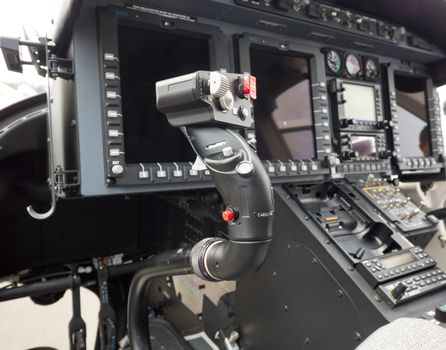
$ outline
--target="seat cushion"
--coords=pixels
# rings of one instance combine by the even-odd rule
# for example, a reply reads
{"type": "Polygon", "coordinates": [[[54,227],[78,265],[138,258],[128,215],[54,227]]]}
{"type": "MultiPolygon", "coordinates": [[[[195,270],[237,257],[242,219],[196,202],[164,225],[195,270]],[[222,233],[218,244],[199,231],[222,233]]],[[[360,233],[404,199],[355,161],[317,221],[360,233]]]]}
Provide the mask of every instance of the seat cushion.
{"type": "Polygon", "coordinates": [[[355,350],[435,350],[446,349],[446,330],[430,321],[412,318],[400,318],[378,329],[372,334],[360,345],[355,350]]]}

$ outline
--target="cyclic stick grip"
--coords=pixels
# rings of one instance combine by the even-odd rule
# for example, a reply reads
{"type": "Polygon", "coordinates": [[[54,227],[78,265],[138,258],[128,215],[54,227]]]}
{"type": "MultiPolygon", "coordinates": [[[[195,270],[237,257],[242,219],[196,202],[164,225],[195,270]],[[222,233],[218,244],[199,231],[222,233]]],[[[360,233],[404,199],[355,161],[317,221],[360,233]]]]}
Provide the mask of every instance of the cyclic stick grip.
{"type": "Polygon", "coordinates": [[[170,124],[181,129],[190,142],[197,155],[208,168],[217,188],[221,195],[226,209],[222,213],[222,219],[228,223],[229,240],[218,238],[207,238],[199,242],[192,248],[190,262],[194,273],[207,280],[220,280],[237,279],[256,272],[265,259],[272,234],[272,223],[274,211],[273,193],[269,177],[256,153],[240,134],[238,130],[251,126],[252,98],[256,98],[255,78],[247,74],[234,74],[222,72],[199,71],[195,73],[156,82],[157,106],[160,111],[165,114],[170,124]]]}

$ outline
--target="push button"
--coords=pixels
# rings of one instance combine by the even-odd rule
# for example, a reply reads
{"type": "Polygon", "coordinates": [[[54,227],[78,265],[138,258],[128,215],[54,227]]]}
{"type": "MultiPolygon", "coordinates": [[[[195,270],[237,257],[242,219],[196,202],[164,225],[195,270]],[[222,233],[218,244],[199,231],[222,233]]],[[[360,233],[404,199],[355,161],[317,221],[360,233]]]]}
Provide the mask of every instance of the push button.
{"type": "Polygon", "coordinates": [[[224,210],[221,214],[222,219],[226,222],[231,222],[237,220],[238,215],[238,211],[233,208],[229,208],[228,206],[228,208],[224,210]]]}

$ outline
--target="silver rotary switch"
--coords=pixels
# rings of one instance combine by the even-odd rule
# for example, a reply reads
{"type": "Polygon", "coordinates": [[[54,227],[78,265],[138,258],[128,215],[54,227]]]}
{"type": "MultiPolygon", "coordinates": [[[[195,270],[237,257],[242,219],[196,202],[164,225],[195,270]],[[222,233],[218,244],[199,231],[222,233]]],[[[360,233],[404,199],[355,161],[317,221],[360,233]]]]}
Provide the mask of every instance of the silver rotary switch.
{"type": "Polygon", "coordinates": [[[232,109],[234,105],[234,98],[233,94],[229,91],[227,91],[225,95],[219,98],[219,102],[220,106],[223,111],[227,111],[232,109]]]}
{"type": "Polygon", "coordinates": [[[205,90],[207,94],[211,95],[212,97],[219,98],[225,96],[225,95],[229,90],[229,83],[228,78],[218,72],[210,72],[209,76],[208,78],[204,80],[204,90],[205,90]]]}
{"type": "Polygon", "coordinates": [[[218,98],[219,103],[220,107],[223,111],[227,111],[232,109],[234,104],[234,97],[229,88],[229,82],[226,76],[223,75],[218,72],[210,72],[209,76],[204,82],[204,88],[207,94],[208,94],[214,98],[218,98]]]}

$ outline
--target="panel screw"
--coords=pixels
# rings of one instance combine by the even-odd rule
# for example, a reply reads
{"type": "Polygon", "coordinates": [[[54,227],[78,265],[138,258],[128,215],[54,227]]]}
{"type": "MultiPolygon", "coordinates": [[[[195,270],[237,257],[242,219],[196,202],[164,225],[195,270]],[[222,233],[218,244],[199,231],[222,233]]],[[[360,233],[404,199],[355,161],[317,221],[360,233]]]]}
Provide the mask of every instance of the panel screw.
{"type": "Polygon", "coordinates": [[[341,298],[343,297],[344,293],[340,288],[337,292],[337,296],[341,298]]]}
{"type": "Polygon", "coordinates": [[[362,340],[362,337],[360,333],[359,332],[355,332],[355,334],[354,332],[355,338],[358,342],[362,340]]]}

